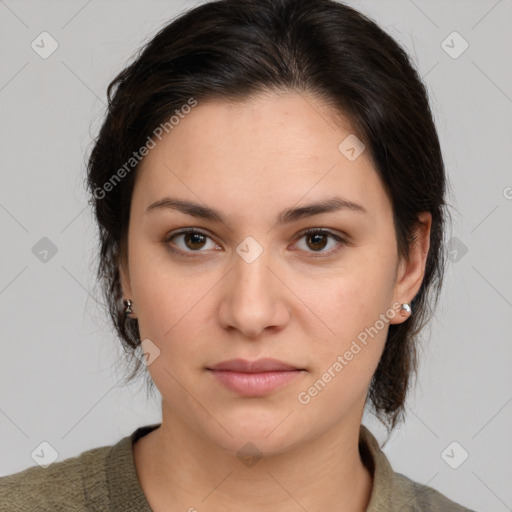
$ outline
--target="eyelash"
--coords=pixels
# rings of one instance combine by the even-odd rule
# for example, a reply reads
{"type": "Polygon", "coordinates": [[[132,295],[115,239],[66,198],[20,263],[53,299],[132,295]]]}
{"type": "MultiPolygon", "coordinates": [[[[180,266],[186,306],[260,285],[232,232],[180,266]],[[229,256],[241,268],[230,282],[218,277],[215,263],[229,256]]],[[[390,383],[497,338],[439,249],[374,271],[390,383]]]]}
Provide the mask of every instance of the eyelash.
{"type": "MultiPolygon", "coordinates": [[[[324,257],[329,256],[340,250],[344,246],[346,242],[342,237],[322,228],[310,228],[300,233],[299,237],[298,235],[297,241],[309,235],[324,235],[332,238],[341,245],[336,248],[326,251],[306,251],[310,252],[312,257],[324,257]]],[[[195,228],[184,228],[184,229],[168,234],[163,241],[166,246],[171,252],[188,257],[198,257],[195,253],[206,252],[201,250],[195,251],[184,251],[172,246],[170,243],[175,237],[187,234],[200,234],[212,240],[210,236],[203,232],[195,228]]]]}

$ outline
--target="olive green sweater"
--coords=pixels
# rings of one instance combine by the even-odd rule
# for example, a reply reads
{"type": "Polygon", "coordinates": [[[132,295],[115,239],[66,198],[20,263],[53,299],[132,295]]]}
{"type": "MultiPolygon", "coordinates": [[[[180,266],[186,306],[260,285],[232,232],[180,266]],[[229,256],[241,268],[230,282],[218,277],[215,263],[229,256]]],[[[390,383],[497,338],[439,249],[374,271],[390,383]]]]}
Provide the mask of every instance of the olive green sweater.
{"type": "MultiPolygon", "coordinates": [[[[149,425],[138,429],[114,445],[95,448],[84,452],[78,456],[54,463],[46,468],[37,466],[0,478],[0,512],[83,512],[87,511],[102,512],[126,512],[131,511],[152,512],[139,482],[134,463],[132,447],[136,440],[160,425],[149,425]]],[[[375,438],[366,427],[361,425],[359,447],[364,464],[373,472],[373,488],[367,512],[473,512],[448,499],[434,489],[414,482],[403,475],[393,471],[388,460],[375,438]]]]}

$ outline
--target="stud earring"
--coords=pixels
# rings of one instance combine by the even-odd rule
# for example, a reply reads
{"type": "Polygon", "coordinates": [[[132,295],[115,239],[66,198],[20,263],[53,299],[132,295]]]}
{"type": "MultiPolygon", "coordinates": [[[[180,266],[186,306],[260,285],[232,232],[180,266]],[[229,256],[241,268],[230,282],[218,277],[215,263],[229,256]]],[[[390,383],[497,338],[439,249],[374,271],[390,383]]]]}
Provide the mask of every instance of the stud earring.
{"type": "Polygon", "coordinates": [[[132,304],[133,304],[131,300],[128,299],[123,301],[125,307],[124,312],[126,316],[132,313],[132,304]]]}
{"type": "Polygon", "coordinates": [[[400,312],[402,316],[407,316],[411,314],[411,312],[412,312],[410,303],[403,303],[400,308],[400,312]]]}

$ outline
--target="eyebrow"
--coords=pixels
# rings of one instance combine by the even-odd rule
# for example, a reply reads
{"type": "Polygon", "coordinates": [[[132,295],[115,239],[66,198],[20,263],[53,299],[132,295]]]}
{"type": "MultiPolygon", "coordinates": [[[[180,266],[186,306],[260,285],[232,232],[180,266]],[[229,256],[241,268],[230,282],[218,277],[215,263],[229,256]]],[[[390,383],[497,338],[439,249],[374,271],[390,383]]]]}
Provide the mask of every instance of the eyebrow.
{"type": "MultiPolygon", "coordinates": [[[[362,213],[367,213],[367,211],[363,206],[359,204],[340,197],[334,197],[318,202],[299,207],[290,208],[281,212],[278,217],[277,224],[280,225],[291,223],[300,219],[324,213],[346,210],[362,213]]],[[[226,224],[225,219],[222,213],[209,207],[190,201],[169,197],[165,197],[149,205],[146,209],[146,213],[161,209],[169,209],[178,211],[187,215],[212,221],[226,224]]]]}

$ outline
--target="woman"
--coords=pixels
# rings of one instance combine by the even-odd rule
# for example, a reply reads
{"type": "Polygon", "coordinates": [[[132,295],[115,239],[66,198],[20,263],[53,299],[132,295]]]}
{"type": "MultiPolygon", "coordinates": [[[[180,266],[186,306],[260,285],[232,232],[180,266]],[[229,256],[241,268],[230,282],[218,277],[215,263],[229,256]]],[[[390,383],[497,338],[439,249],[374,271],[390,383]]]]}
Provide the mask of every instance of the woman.
{"type": "Polygon", "coordinates": [[[32,468],[0,480],[0,497],[7,510],[143,510],[147,511],[288,510],[392,511],[403,510],[468,511],[438,492],[394,472],[373,435],[360,422],[367,403],[391,431],[403,418],[405,398],[416,366],[415,339],[431,315],[442,279],[445,177],[440,148],[425,89],[401,47],[371,21],[347,6],[328,0],[223,0],[200,5],[163,28],[146,46],[137,59],[110,83],[108,113],[89,159],[88,182],[100,231],[100,276],[118,334],[135,364],[131,376],[145,368],[162,397],[162,423],[142,427],[112,447],[96,448],[45,468],[32,468]]]}

